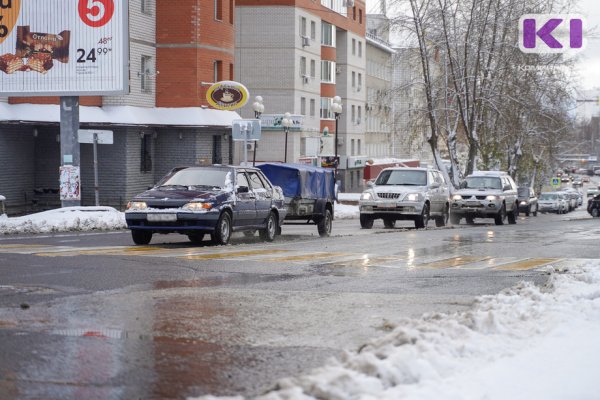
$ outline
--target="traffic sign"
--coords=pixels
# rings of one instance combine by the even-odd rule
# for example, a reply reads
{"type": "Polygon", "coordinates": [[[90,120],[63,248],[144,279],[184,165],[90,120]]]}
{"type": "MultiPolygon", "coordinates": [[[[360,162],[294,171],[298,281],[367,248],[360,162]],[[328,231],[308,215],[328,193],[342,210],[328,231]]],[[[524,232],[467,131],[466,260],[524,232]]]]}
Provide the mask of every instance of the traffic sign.
{"type": "Polygon", "coordinates": [[[561,179],[558,177],[555,177],[551,178],[551,183],[550,181],[551,186],[555,187],[559,187],[561,183],[561,179]]]}
{"type": "Polygon", "coordinates": [[[232,121],[232,137],[234,141],[256,141],[260,140],[261,136],[261,125],[259,119],[240,119],[232,121]]]}

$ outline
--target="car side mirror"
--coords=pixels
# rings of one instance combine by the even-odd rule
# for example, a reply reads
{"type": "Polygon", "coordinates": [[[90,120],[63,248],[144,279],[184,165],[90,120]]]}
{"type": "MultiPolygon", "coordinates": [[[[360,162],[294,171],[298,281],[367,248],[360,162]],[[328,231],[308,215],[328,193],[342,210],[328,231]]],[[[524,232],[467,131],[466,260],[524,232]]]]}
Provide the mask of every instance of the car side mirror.
{"type": "Polygon", "coordinates": [[[504,191],[511,190],[511,186],[507,184],[508,185],[504,185],[503,190],[504,191]]]}
{"type": "Polygon", "coordinates": [[[375,185],[374,181],[370,180],[366,182],[366,184],[368,188],[373,188],[375,185]]]}
{"type": "Polygon", "coordinates": [[[237,189],[236,193],[240,194],[241,193],[249,193],[249,187],[247,186],[239,186],[237,189]]]}

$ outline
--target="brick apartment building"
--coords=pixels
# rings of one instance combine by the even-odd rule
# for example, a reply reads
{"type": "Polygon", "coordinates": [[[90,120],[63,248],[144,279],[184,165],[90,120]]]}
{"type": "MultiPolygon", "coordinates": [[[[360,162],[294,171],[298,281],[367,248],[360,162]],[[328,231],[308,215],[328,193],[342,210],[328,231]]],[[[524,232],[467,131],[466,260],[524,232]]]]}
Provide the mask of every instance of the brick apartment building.
{"type": "MultiPolygon", "coordinates": [[[[287,161],[296,161],[319,155],[334,155],[333,140],[335,129],[335,117],[331,109],[334,96],[341,96],[343,109],[338,122],[338,152],[340,163],[338,173],[342,190],[348,192],[361,190],[363,169],[367,158],[365,142],[366,112],[366,23],[365,2],[361,0],[237,0],[235,18],[235,80],[244,83],[251,93],[260,95],[264,98],[265,113],[279,115],[288,112],[302,120],[301,127],[289,131],[287,161]]],[[[271,123],[263,123],[263,138],[259,143],[256,159],[263,161],[279,161],[284,159],[284,136],[282,128],[272,129],[271,123]]],[[[246,118],[254,116],[249,104],[240,112],[246,118]]]]}
{"type": "MultiPolygon", "coordinates": [[[[153,184],[173,166],[199,162],[232,163],[231,120],[240,117],[236,112],[209,109],[205,97],[208,82],[234,79],[234,0],[199,1],[195,0],[129,0],[129,93],[121,96],[80,97],[80,125],[82,129],[105,129],[114,131],[114,145],[98,145],[100,203],[123,209],[129,198],[153,184]]],[[[12,214],[60,206],[58,190],[60,158],[58,97],[0,97],[0,194],[6,197],[7,213],[12,214]]],[[[94,205],[92,144],[80,144],[82,205],[94,205]]]]}

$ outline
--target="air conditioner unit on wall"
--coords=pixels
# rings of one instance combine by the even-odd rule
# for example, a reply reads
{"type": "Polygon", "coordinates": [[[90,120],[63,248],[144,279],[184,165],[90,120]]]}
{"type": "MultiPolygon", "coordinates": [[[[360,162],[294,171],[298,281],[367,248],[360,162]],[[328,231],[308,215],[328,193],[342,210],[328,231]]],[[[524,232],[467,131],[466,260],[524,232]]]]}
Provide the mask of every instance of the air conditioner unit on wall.
{"type": "Polygon", "coordinates": [[[302,41],[302,45],[303,47],[310,46],[310,37],[306,36],[301,36],[302,41]]]}
{"type": "Polygon", "coordinates": [[[342,71],[342,70],[341,66],[336,65],[336,74],[340,74],[342,71]]]}
{"type": "Polygon", "coordinates": [[[343,146],[344,144],[344,138],[338,138],[338,147],[343,146]]]}
{"type": "Polygon", "coordinates": [[[254,151],[255,146],[255,142],[254,141],[250,141],[246,143],[246,147],[247,151],[254,151]]]}
{"type": "Polygon", "coordinates": [[[302,79],[303,83],[307,84],[310,83],[310,76],[308,75],[302,75],[302,79]]]}

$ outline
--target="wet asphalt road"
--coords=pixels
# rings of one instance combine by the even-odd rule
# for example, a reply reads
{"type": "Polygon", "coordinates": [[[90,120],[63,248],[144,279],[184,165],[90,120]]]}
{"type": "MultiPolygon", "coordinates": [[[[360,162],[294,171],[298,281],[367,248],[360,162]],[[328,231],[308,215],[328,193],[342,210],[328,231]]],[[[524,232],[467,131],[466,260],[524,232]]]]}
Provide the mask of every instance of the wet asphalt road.
{"type": "Polygon", "coordinates": [[[520,218],[517,225],[494,226],[487,220],[476,220],[476,225],[440,228],[416,231],[409,222],[399,222],[395,230],[385,230],[379,221],[372,230],[360,230],[358,220],[335,221],[333,238],[320,239],[314,226],[284,226],[283,235],[271,244],[236,234],[232,245],[219,247],[208,244],[192,246],[183,235],[156,236],[149,246],[133,246],[127,231],[86,234],[39,235],[0,237],[0,399],[178,399],[205,394],[228,395],[256,395],[272,387],[278,378],[306,372],[345,350],[352,350],[386,331],[388,323],[428,313],[468,310],[477,295],[494,294],[525,279],[543,286],[548,265],[567,266],[599,257],[600,220],[593,220],[583,210],[565,215],[542,215],[520,218]]]}

